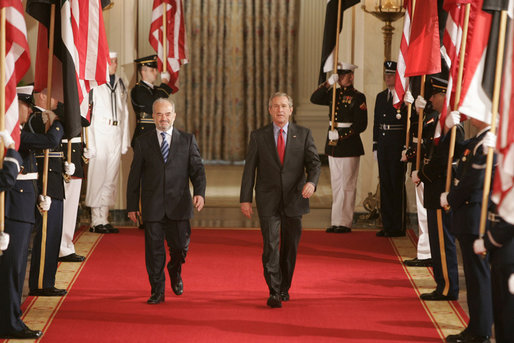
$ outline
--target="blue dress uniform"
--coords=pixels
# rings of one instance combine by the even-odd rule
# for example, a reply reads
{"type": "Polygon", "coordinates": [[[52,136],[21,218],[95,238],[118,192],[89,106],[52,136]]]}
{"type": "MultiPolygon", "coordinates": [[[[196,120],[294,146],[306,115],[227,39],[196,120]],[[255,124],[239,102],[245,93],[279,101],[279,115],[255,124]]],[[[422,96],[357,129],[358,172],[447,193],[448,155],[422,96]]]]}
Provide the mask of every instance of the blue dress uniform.
{"type": "MultiPolygon", "coordinates": [[[[154,86],[142,80],[140,80],[131,91],[131,102],[136,115],[136,126],[131,144],[133,147],[135,138],[151,129],[156,128],[152,117],[152,108],[153,102],[159,98],[168,98],[172,92],[172,88],[162,82],[160,86],[154,86]]],[[[138,65],[138,70],[143,66],[154,68],[157,68],[157,55],[153,55],[135,60],[138,65]]]]}
{"type": "MultiPolygon", "coordinates": [[[[476,255],[473,250],[473,243],[479,236],[479,230],[486,162],[487,156],[483,154],[482,140],[490,127],[480,132],[474,137],[464,142],[462,148],[456,147],[456,150],[463,150],[458,165],[453,184],[447,198],[451,211],[452,220],[450,230],[458,240],[460,245],[467,292],[467,301],[470,319],[465,333],[451,336],[480,336],[485,340],[490,337],[493,319],[492,308],[490,269],[488,260],[476,255]]],[[[449,335],[447,342],[458,341],[449,335]]]]}
{"type": "MultiPolygon", "coordinates": [[[[44,155],[41,149],[50,148],[48,170],[47,195],[51,197],[51,206],[47,216],[47,226],[46,249],[45,253],[43,281],[42,289],[40,289],[38,284],[40,269],[43,218],[39,211],[36,212],[36,234],[34,238],[31,260],[31,264],[29,276],[29,295],[39,296],[50,295],[64,295],[65,291],[55,289],[55,276],[57,269],[59,252],[62,233],[63,199],[64,199],[63,168],[63,153],[60,149],[60,143],[64,130],[60,121],[56,118],[46,135],[52,137],[51,146],[50,144],[43,147],[38,147],[36,154],[38,173],[38,185],[39,193],[42,194],[42,185],[44,162],[44,155]]],[[[40,113],[37,112],[33,114],[29,123],[35,132],[40,134],[44,133],[44,126],[40,113]]]]}

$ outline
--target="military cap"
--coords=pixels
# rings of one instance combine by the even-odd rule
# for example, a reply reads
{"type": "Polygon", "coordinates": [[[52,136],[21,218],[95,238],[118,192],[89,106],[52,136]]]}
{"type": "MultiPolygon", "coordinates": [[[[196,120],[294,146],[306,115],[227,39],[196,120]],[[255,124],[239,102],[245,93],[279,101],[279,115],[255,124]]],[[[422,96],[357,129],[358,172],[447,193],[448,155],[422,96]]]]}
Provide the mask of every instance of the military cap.
{"type": "Polygon", "coordinates": [[[397,63],[393,61],[385,61],[384,64],[384,72],[387,74],[395,74],[397,69],[397,63]]]}
{"type": "Polygon", "coordinates": [[[337,66],[337,73],[340,74],[346,74],[354,71],[354,70],[359,67],[351,63],[339,62],[337,66]]]}
{"type": "Polygon", "coordinates": [[[138,67],[145,66],[147,66],[153,68],[157,68],[157,55],[153,54],[155,55],[152,55],[144,57],[134,60],[135,63],[137,63],[138,67]]]}
{"type": "Polygon", "coordinates": [[[29,86],[25,86],[17,87],[16,89],[18,97],[19,100],[24,102],[30,106],[34,105],[33,95],[32,95],[34,87],[33,85],[27,85],[29,86]]]}

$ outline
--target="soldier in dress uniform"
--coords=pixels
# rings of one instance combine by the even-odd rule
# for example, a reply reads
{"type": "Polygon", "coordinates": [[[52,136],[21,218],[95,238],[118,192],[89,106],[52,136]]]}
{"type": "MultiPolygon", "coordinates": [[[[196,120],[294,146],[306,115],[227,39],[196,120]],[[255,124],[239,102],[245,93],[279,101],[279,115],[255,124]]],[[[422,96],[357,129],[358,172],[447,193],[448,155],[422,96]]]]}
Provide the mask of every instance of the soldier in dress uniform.
{"type": "Polygon", "coordinates": [[[331,125],[332,92],[331,88],[337,83],[339,86],[336,91],[335,122],[334,130],[329,129],[326,142],[325,153],[328,157],[331,179],[331,184],[333,196],[331,216],[331,225],[326,232],[345,233],[351,232],[355,205],[357,180],[359,168],[360,156],[364,154],[363,145],[359,134],[367,128],[367,109],[365,95],[353,87],[355,64],[339,63],[336,74],[332,74],[327,81],[319,86],[313,93],[310,100],[313,104],[329,105],[329,125],[331,125]]]}
{"type": "MultiPolygon", "coordinates": [[[[444,208],[450,207],[452,217],[450,231],[459,241],[466,284],[469,321],[467,328],[458,334],[450,335],[446,338],[446,342],[452,343],[469,342],[488,342],[492,332],[493,319],[490,270],[488,260],[475,254],[473,250],[474,241],[479,238],[479,230],[487,155],[487,151],[484,147],[484,139],[491,140],[490,125],[474,118],[470,118],[471,123],[478,131],[475,137],[465,141],[459,146],[455,146],[456,154],[460,158],[450,192],[443,192],[440,197],[440,205],[444,208]]],[[[448,129],[460,123],[460,116],[458,111],[453,111],[447,115],[445,127],[448,129]]]]}
{"type": "Polygon", "coordinates": [[[405,144],[406,124],[406,112],[404,108],[400,111],[393,106],[396,66],[396,62],[386,61],[384,65],[384,78],[387,88],[376,96],[374,115],[373,140],[373,148],[378,162],[380,186],[380,208],[383,225],[383,230],[377,232],[377,236],[396,237],[405,235],[405,211],[406,207],[405,196],[405,164],[401,161],[402,151],[405,144]]]}
{"type": "MultiPolygon", "coordinates": [[[[36,204],[38,196],[37,181],[38,177],[34,150],[54,147],[58,144],[63,132],[63,128],[55,115],[49,114],[50,130],[45,134],[38,134],[33,131],[31,123],[35,117],[31,116],[33,103],[32,96],[32,86],[17,88],[19,104],[19,122],[21,127],[20,144],[19,152],[23,160],[22,171],[17,177],[14,187],[6,192],[5,199],[5,230],[11,235],[9,248],[5,251],[0,263],[0,311],[2,315],[0,321],[0,337],[7,338],[38,339],[41,335],[41,330],[30,330],[21,319],[21,300],[26,271],[30,236],[36,221],[36,204]]],[[[39,206],[44,209],[49,210],[49,202],[45,199],[39,199],[39,206]]]]}
{"type": "Polygon", "coordinates": [[[137,69],[142,79],[137,83],[131,91],[131,102],[136,115],[136,126],[132,140],[132,147],[136,137],[150,129],[156,128],[152,117],[152,106],[155,100],[159,98],[168,98],[172,92],[172,88],[167,85],[171,75],[167,72],[161,73],[161,85],[155,87],[153,83],[157,80],[157,54],[145,57],[134,60],[137,64],[137,69]]]}
{"type": "MultiPolygon", "coordinates": [[[[58,140],[45,148],[50,148],[48,168],[47,191],[46,199],[51,199],[47,217],[47,232],[45,250],[45,259],[41,262],[42,226],[43,218],[39,210],[36,214],[36,234],[34,238],[29,277],[29,296],[62,296],[67,293],[65,289],[55,289],[55,277],[57,269],[62,232],[64,188],[63,177],[63,154],[60,144],[64,131],[58,116],[53,111],[45,111],[42,106],[46,106],[46,90],[35,94],[36,110],[29,122],[31,128],[37,134],[45,134],[45,125],[52,124],[47,133],[55,130],[53,137],[58,140]],[[41,289],[39,286],[40,264],[44,263],[43,283],[41,289]]],[[[39,192],[42,193],[42,186],[44,163],[44,156],[43,147],[35,149],[38,171],[38,182],[39,192]]],[[[57,109],[57,101],[52,99],[52,109],[57,109]]]]}
{"type": "MultiPolygon", "coordinates": [[[[439,137],[435,137],[437,123],[444,104],[448,80],[448,75],[442,73],[428,77],[427,93],[430,98],[433,110],[425,112],[422,135],[423,143],[423,157],[420,169],[412,172],[412,180],[416,185],[423,181],[424,187],[424,206],[427,210],[428,227],[434,277],[437,286],[433,292],[419,295],[422,300],[458,300],[458,268],[456,252],[455,239],[449,230],[450,224],[450,216],[440,205],[440,195],[444,192],[445,188],[450,135],[443,135],[439,137]],[[443,244],[440,244],[439,228],[441,231],[443,244]]],[[[427,101],[419,95],[415,103],[416,111],[426,107],[427,101]]],[[[458,125],[456,143],[462,142],[464,135],[462,126],[458,125]]]]}

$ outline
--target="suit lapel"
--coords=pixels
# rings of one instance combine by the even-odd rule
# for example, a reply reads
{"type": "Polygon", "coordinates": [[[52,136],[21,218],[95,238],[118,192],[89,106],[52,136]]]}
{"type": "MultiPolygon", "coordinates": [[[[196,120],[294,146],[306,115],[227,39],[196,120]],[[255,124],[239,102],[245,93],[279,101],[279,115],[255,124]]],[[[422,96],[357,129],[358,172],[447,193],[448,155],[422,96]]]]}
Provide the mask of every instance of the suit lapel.
{"type": "Polygon", "coordinates": [[[274,128],[273,123],[271,123],[265,133],[267,137],[266,142],[268,142],[268,148],[271,152],[274,157],[275,162],[280,166],[281,164],[279,158],[274,135],[274,128]]]}
{"type": "Polygon", "coordinates": [[[290,122],[288,128],[286,143],[284,158],[284,165],[285,165],[288,158],[288,155],[290,155],[289,151],[291,151],[293,146],[293,145],[297,143],[296,128],[294,124],[290,122]]]}
{"type": "Polygon", "coordinates": [[[167,163],[170,163],[170,159],[171,160],[175,157],[179,147],[177,146],[179,145],[180,133],[177,129],[173,128],[172,133],[170,148],[169,152],[168,157],[167,163]]]}

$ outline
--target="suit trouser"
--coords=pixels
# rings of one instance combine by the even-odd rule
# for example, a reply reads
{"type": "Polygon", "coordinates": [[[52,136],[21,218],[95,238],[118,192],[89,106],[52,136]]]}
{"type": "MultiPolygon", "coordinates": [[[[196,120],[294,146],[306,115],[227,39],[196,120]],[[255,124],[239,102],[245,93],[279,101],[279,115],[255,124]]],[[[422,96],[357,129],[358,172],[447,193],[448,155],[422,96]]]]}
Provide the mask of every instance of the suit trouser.
{"type": "Polygon", "coordinates": [[[467,301],[469,312],[469,316],[468,331],[476,335],[485,336],[491,336],[491,330],[493,321],[490,266],[487,259],[474,253],[473,246],[474,241],[478,239],[478,235],[468,234],[460,234],[455,236],[457,237],[461,249],[466,286],[467,294],[467,301]]]}
{"type": "Polygon", "coordinates": [[[78,178],[71,178],[69,183],[64,183],[66,198],[63,202],[63,226],[59,257],[61,257],[70,255],[75,253],[75,250],[73,242],[73,238],[76,227],[78,207],[80,199],[80,194],[82,182],[82,179],[78,178]]]}
{"type": "Polygon", "coordinates": [[[448,230],[450,219],[449,215],[443,210],[427,209],[427,213],[429,237],[434,277],[437,285],[435,290],[439,293],[457,298],[459,289],[458,280],[458,265],[456,251],[455,238],[448,230]],[[437,212],[441,211],[443,238],[444,248],[441,248],[439,238],[437,212]],[[444,291],[447,287],[447,292],[444,291]]]}
{"type": "Polygon", "coordinates": [[[4,251],[0,261],[0,334],[4,335],[13,332],[24,330],[26,327],[21,318],[21,301],[23,286],[25,278],[30,237],[34,224],[30,223],[15,221],[5,218],[5,230],[10,236],[10,242],[8,248],[4,251]]]}
{"type": "Polygon", "coordinates": [[[345,226],[351,228],[353,222],[353,218],[356,196],[357,181],[359,170],[360,157],[336,157],[328,156],[331,179],[332,196],[331,225],[336,226],[345,226]]]}
{"type": "Polygon", "coordinates": [[[270,294],[277,294],[280,292],[287,292],[291,286],[296,260],[297,252],[301,234],[301,216],[293,217],[288,217],[281,210],[281,213],[273,216],[261,216],[259,217],[263,242],[263,249],[262,260],[264,272],[264,276],[269,289],[270,294]]]}
{"type": "Polygon", "coordinates": [[[159,294],[164,293],[165,287],[165,280],[164,269],[166,261],[166,253],[164,245],[164,240],[166,240],[170,256],[170,260],[167,266],[170,281],[174,282],[180,277],[182,264],[185,263],[185,259],[188,251],[188,247],[190,242],[191,228],[189,220],[184,220],[176,221],[165,218],[159,222],[145,222],[145,258],[147,271],[151,288],[151,294],[155,293],[159,294]]]}
{"type": "Polygon", "coordinates": [[[109,211],[109,207],[107,206],[103,206],[101,207],[91,207],[91,226],[93,227],[99,225],[105,225],[109,223],[108,219],[109,211]]]}
{"type": "MultiPolygon", "coordinates": [[[[50,288],[55,286],[55,279],[58,263],[58,259],[62,234],[63,201],[59,199],[51,198],[51,206],[47,216],[47,231],[43,279],[43,283],[42,288],[50,288]]],[[[38,283],[40,271],[41,248],[42,240],[42,216],[38,211],[36,214],[36,233],[33,242],[29,280],[29,290],[39,289],[38,283]]]]}
{"type": "Polygon", "coordinates": [[[429,239],[427,217],[427,211],[424,206],[424,185],[421,181],[416,188],[415,186],[416,196],[417,213],[418,223],[418,235],[417,254],[417,258],[421,260],[431,258],[430,245],[429,239]]]}

